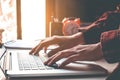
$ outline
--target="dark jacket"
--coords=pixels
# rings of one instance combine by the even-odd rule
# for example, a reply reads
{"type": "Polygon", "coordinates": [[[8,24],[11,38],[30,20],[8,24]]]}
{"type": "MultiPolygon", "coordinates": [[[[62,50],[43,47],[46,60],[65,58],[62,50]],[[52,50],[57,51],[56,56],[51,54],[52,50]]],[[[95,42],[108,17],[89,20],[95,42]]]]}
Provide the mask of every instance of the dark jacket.
{"type": "Polygon", "coordinates": [[[120,20],[120,12],[114,11],[109,11],[105,12],[99,19],[97,19],[94,23],[98,24],[92,28],[84,33],[84,37],[85,41],[87,44],[96,43],[100,41],[100,39],[101,33],[106,31],[118,29],[119,28],[120,20]]]}

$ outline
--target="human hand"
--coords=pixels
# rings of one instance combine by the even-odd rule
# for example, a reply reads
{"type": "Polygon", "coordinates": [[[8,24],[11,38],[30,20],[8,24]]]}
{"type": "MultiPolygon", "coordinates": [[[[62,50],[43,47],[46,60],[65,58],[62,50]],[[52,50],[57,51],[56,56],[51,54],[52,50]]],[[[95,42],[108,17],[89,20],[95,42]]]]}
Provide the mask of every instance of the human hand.
{"type": "Polygon", "coordinates": [[[97,43],[97,44],[82,45],[78,45],[72,48],[61,51],[60,51],[49,58],[44,64],[48,65],[49,66],[53,65],[53,64],[63,58],[67,58],[66,59],[63,63],[58,66],[60,68],[61,68],[70,63],[76,61],[93,61],[101,59],[102,57],[101,43],[97,43]]]}
{"type": "Polygon", "coordinates": [[[51,50],[48,54],[48,56],[50,56],[58,52],[59,51],[64,50],[62,49],[67,49],[79,44],[81,41],[78,39],[83,39],[81,37],[81,33],[78,33],[78,34],[71,36],[55,36],[47,38],[43,40],[35,47],[30,51],[30,54],[35,54],[39,53],[40,50],[44,48],[45,52],[46,51],[48,46],[53,45],[58,45],[58,47],[54,49],[51,50]]]}

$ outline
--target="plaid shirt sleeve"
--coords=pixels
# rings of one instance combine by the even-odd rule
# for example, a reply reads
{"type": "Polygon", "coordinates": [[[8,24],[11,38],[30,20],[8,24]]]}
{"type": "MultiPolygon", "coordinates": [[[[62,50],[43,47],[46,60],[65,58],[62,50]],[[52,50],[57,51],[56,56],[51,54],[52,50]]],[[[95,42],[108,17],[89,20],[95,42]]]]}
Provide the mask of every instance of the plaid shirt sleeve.
{"type": "Polygon", "coordinates": [[[110,31],[104,32],[101,34],[101,38],[100,39],[102,47],[103,53],[104,58],[108,61],[107,62],[111,63],[120,62],[120,30],[112,30],[110,31]]]}

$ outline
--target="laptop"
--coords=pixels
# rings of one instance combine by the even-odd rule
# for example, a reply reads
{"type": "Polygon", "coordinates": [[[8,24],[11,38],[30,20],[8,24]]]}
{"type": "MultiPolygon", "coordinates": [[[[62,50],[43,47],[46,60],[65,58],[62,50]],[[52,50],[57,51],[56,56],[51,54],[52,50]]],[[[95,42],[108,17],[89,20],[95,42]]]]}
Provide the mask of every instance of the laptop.
{"type": "MultiPolygon", "coordinates": [[[[2,70],[6,77],[16,78],[27,77],[63,77],[80,76],[78,77],[87,76],[96,76],[107,75],[107,71],[103,68],[95,64],[88,62],[77,62],[68,64],[65,68],[61,69],[57,68],[57,65],[61,64],[65,59],[62,59],[57,62],[52,66],[48,66],[44,65],[44,61],[48,59],[47,55],[48,54],[43,52],[45,51],[41,50],[39,53],[39,56],[34,55],[30,55],[29,53],[30,49],[6,49],[6,47],[3,47],[4,50],[0,53],[3,53],[0,58],[1,62],[1,65],[0,66],[2,70]],[[91,64],[94,67],[92,68],[91,69],[91,64]]],[[[48,51],[50,51],[49,49],[48,51]]]]}
{"type": "MultiPolygon", "coordinates": [[[[23,40],[18,40],[20,39],[16,40],[11,40],[4,43],[4,45],[6,48],[13,49],[31,49],[37,45],[42,39],[34,40],[29,41],[23,40]]],[[[49,47],[47,48],[49,49],[53,49],[57,47],[53,45],[49,47]]]]}

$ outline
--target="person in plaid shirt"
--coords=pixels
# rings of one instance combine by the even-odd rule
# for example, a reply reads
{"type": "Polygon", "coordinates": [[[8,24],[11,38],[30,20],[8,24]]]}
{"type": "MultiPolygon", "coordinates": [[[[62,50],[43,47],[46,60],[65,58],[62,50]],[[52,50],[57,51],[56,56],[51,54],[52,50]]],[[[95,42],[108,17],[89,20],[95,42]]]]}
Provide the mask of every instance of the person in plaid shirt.
{"type": "MultiPolygon", "coordinates": [[[[83,31],[77,33],[70,36],[55,36],[47,38],[43,40],[41,40],[41,42],[30,51],[30,54],[38,54],[40,50],[44,49],[46,53],[46,51],[48,46],[56,44],[59,46],[51,50],[48,54],[49,58],[44,64],[48,65],[49,66],[53,64],[57,61],[63,58],[67,58],[62,64],[57,67],[61,68],[72,62],[77,61],[95,61],[100,59],[105,58],[105,60],[109,63],[111,63],[120,62],[120,32],[119,28],[120,22],[120,3],[117,7],[117,10],[113,11],[110,11],[105,13],[96,21],[91,24],[90,27],[86,27],[86,29],[81,29],[83,28],[79,29],[83,31]]],[[[117,68],[111,73],[106,80],[120,80],[120,63],[117,68]]]]}

